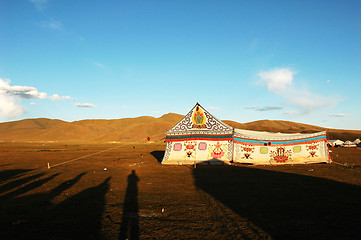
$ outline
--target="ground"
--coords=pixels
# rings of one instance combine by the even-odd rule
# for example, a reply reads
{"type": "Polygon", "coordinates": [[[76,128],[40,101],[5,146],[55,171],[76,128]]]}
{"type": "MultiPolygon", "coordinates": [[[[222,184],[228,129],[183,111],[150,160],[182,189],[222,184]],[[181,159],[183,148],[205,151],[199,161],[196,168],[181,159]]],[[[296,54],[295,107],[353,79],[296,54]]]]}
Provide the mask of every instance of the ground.
{"type": "Polygon", "coordinates": [[[332,148],[331,158],[337,163],[327,164],[268,166],[191,166],[164,166],[159,163],[164,153],[165,145],[156,143],[138,144],[13,143],[0,143],[0,239],[200,239],[359,239],[361,235],[361,201],[361,149],[332,148]]]}

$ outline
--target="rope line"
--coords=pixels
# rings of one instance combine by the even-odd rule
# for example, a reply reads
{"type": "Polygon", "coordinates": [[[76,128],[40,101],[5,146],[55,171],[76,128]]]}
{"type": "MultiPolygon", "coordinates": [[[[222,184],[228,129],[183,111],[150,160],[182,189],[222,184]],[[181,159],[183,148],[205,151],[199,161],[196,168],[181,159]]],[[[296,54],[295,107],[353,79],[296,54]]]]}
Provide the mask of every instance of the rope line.
{"type": "MultiPolygon", "coordinates": [[[[114,147],[104,150],[90,154],[83,156],[79,157],[63,162],[50,166],[48,163],[48,167],[49,169],[52,168],[59,166],[82,159],[96,155],[102,153],[113,150],[119,148],[126,147],[124,146],[132,145],[132,143],[128,143],[128,144],[121,145],[116,147],[114,147]]],[[[161,135],[165,134],[163,133],[159,133],[161,134],[154,135],[149,138],[153,138],[158,136],[161,135]]],[[[136,140],[134,141],[137,142],[144,138],[140,138],[136,140]]],[[[142,141],[141,143],[143,143],[142,141]]]]}
{"type": "Polygon", "coordinates": [[[350,165],[349,165],[346,163],[341,163],[333,161],[331,162],[334,163],[338,165],[343,166],[347,168],[353,168],[354,166],[354,164],[350,165]]]}

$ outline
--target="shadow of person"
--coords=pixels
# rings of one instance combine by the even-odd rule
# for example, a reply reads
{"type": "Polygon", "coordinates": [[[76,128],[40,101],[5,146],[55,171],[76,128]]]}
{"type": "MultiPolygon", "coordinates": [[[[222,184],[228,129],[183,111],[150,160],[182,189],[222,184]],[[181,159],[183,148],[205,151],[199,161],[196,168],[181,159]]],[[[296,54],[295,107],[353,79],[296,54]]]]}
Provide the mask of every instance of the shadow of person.
{"type": "MultiPolygon", "coordinates": [[[[106,202],[106,195],[109,189],[111,177],[107,177],[103,182],[96,186],[84,190],[72,196],[52,208],[48,215],[48,219],[51,219],[50,232],[46,239],[102,239],[102,218],[106,202]]],[[[76,182],[75,178],[72,184],[76,182]]],[[[80,178],[81,174],[77,177],[80,178]]]]}
{"type": "Polygon", "coordinates": [[[123,210],[123,214],[121,226],[120,231],[120,239],[139,239],[139,225],[138,202],[138,188],[137,186],[139,179],[134,170],[132,170],[132,174],[128,175],[128,180],[126,192],[124,201],[123,210]]]}
{"type": "Polygon", "coordinates": [[[105,196],[108,186],[108,180],[101,185],[92,189],[85,190],[69,197],[59,204],[54,204],[53,201],[55,199],[80,181],[80,179],[87,173],[84,172],[71,179],[64,182],[57,186],[52,190],[48,189],[44,192],[35,189],[42,187],[61,174],[56,173],[46,178],[38,179],[2,196],[0,199],[0,226],[8,226],[0,230],[0,239],[62,239],[63,232],[72,232],[63,239],[80,239],[85,236],[85,233],[89,233],[93,236],[99,236],[102,215],[104,207],[99,208],[105,204],[105,196]],[[100,227],[95,228],[93,223],[90,230],[84,231],[82,227],[86,220],[94,222],[100,227]],[[100,205],[96,210],[88,202],[100,205]],[[73,234],[75,228],[80,234],[73,234]],[[35,190],[37,191],[32,194],[28,192],[35,190]],[[72,220],[72,224],[65,224],[72,220]]]}

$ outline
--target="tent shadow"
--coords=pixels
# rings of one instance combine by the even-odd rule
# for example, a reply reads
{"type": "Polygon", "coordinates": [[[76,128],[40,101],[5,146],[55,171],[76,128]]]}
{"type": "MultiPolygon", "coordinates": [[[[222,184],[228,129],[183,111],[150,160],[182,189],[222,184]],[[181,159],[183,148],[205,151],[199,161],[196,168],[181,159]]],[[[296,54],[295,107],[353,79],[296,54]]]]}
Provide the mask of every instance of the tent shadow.
{"type": "Polygon", "coordinates": [[[165,152],[166,151],[152,151],[150,154],[155,158],[156,158],[159,163],[161,163],[163,159],[165,152]]]}
{"type": "Polygon", "coordinates": [[[196,187],[208,193],[238,214],[270,234],[274,239],[358,239],[361,234],[361,220],[359,216],[361,209],[359,202],[361,198],[361,186],[352,185],[321,178],[245,167],[229,166],[200,166],[192,170],[196,187]]]}

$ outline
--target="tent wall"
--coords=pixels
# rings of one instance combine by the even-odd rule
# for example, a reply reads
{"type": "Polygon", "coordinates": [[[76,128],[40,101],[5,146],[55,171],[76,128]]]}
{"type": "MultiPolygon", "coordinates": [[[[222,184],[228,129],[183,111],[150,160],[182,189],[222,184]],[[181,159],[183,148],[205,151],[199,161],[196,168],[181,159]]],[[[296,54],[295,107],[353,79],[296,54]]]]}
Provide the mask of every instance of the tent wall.
{"type": "Polygon", "coordinates": [[[234,137],[234,162],[254,164],[299,164],[310,163],[329,162],[326,131],[312,134],[292,134],[270,133],[245,130],[236,129],[234,137]]]}
{"type": "Polygon", "coordinates": [[[242,163],[255,164],[275,165],[280,164],[297,164],[318,163],[323,162],[327,163],[329,161],[328,156],[328,150],[327,143],[323,141],[320,142],[307,144],[303,144],[271,146],[265,146],[253,145],[237,143],[234,144],[234,162],[242,163]]]}
{"type": "Polygon", "coordinates": [[[162,164],[174,164],[178,165],[185,164],[192,164],[196,163],[210,161],[208,162],[222,161],[226,163],[232,160],[233,149],[233,145],[232,140],[222,140],[218,141],[210,140],[185,140],[183,141],[177,141],[167,142],[165,154],[162,164]]]}

